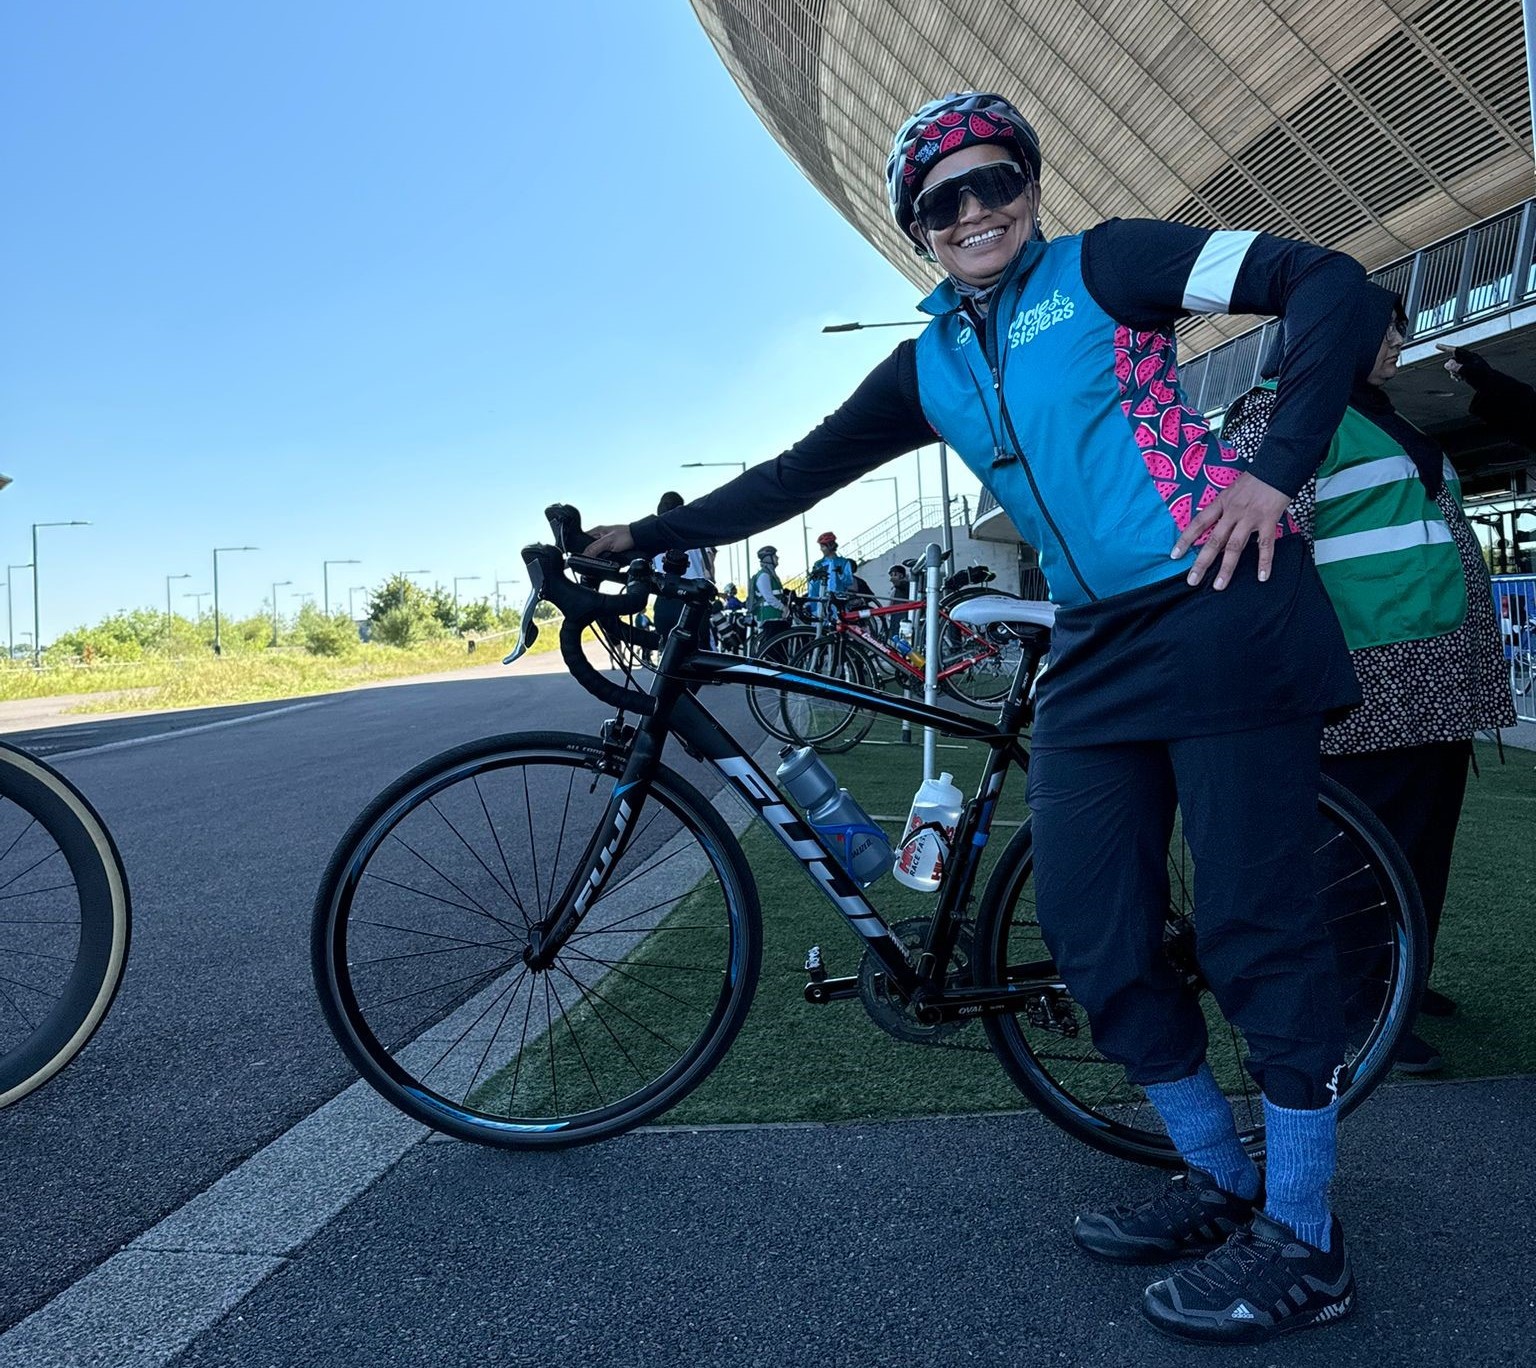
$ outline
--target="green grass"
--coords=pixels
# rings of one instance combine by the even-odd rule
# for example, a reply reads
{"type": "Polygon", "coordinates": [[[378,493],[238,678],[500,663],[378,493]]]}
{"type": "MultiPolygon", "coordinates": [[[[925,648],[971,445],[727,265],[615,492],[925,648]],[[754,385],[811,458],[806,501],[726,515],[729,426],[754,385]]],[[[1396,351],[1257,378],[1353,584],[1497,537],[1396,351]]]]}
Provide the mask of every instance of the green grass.
{"type": "MultiPolygon", "coordinates": [[[[855,972],[859,945],[770,836],[754,827],[743,842],[759,883],[765,922],[764,969],[750,1017],[725,1061],[697,1091],[663,1119],[666,1123],[691,1124],[802,1120],[825,1121],[1017,1108],[1022,1100],[990,1055],[901,1043],[876,1028],[855,1000],[816,1008],[803,1001],[805,949],[818,942],[833,975],[855,972]]],[[[1434,982],[1463,1006],[1459,1017],[1424,1024],[1423,1030],[1446,1054],[1445,1079],[1536,1072],[1536,1026],[1526,1008],[1536,968],[1536,754],[1510,749],[1502,767],[1492,746],[1478,746],[1482,778],[1472,780],[1463,818],[1434,982]]],[[[848,755],[827,758],[835,773],[873,814],[902,817],[921,775],[921,744],[910,747],[862,745],[848,755]]],[[[884,879],[871,893],[887,918],[925,915],[932,901],[884,879]]],[[[981,752],[940,750],[940,767],[951,769],[968,792],[979,775],[981,752]]],[[[1022,775],[1014,775],[1002,819],[1022,816],[1022,775]]],[[[972,1047],[984,1044],[982,1030],[973,1024],[953,1040],[972,1047]]]]}
{"type": "MultiPolygon", "coordinates": [[[[511,636],[488,642],[470,654],[464,640],[454,636],[407,649],[362,642],[339,657],[316,656],[296,647],[177,658],[151,657],[127,663],[51,666],[36,670],[22,663],[0,668],[0,700],[87,696],[70,712],[89,713],[202,707],[271,700],[330,692],[367,682],[496,665],[512,644],[511,636]]],[[[532,651],[537,652],[558,649],[558,633],[544,628],[532,651]]]]}

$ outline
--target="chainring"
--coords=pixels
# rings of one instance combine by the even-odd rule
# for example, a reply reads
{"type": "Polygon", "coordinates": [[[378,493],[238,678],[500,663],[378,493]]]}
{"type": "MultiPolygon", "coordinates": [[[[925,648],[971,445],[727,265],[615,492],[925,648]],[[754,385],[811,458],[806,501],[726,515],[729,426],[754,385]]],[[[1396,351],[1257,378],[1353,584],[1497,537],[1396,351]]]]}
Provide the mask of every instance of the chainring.
{"type": "MultiPolygon", "coordinates": [[[[910,1007],[889,991],[882,964],[867,950],[861,958],[857,976],[859,996],[870,1019],[893,1038],[913,1044],[941,1044],[973,1023],[967,1021],[942,1022],[932,1025],[919,1022],[910,1007]]],[[[912,958],[920,951],[930,925],[929,918],[913,918],[893,923],[889,929],[912,958]]],[[[961,927],[951,959],[951,978],[969,973],[972,949],[972,928],[968,922],[961,927]]]]}

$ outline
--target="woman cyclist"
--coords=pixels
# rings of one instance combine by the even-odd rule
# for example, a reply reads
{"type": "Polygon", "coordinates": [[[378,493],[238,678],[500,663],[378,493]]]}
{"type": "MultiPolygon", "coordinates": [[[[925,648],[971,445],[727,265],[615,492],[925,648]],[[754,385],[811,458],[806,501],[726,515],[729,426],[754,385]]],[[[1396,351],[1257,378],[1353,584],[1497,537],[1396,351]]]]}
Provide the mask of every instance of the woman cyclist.
{"type": "Polygon", "coordinates": [[[1318,466],[1347,403],[1361,267],[1345,256],[1264,234],[1207,230],[1156,221],[1108,221],[1080,235],[1047,241],[1040,228],[1041,154],[1032,126],[1001,96],[970,91],[926,104],[898,131],[887,168],[890,209],[900,230],[948,275],[921,305],[932,322],[877,367],[838,410],[788,451],[673,513],[600,529],[591,553],[612,556],[735,539],[782,522],[891,459],[941,438],[957,451],[1039,552],[1057,610],[1052,658],[1038,696],[1029,784],[1039,921],[1061,974],[1091,1019],[1096,1047],[1145,1088],[1190,1169],[1154,1200],[1081,1214],[1073,1238],[1090,1255],[1132,1263],[1206,1256],[1146,1290],[1143,1310],[1158,1328],[1194,1339],[1251,1340],[1340,1318],[1353,1308],[1354,1283],[1327,1193],[1335,1162],[1336,1084],[1344,1038],[1333,952],[1308,881],[1323,715],[1358,698],[1342,633],[1301,539],[1278,526],[1292,497],[1318,466]],[[1274,414],[1262,447],[1249,464],[1215,440],[1177,386],[1173,324],[1187,313],[1281,314],[1289,341],[1274,414]],[[1162,955],[1167,849],[1177,805],[1196,864],[1196,916],[1202,967],[1226,1016],[1243,1030],[1266,1112],[1267,1188],[1238,1140],[1229,1106],[1205,1063],[1205,1019],[1162,955]]]}

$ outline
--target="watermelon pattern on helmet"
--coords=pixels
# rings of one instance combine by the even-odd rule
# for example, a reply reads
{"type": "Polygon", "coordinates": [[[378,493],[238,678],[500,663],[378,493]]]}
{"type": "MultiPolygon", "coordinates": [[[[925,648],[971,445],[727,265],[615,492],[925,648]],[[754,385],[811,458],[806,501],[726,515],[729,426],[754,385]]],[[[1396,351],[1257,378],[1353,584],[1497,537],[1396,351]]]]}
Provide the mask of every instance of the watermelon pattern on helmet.
{"type": "Polygon", "coordinates": [[[903,181],[910,187],[937,160],[967,146],[993,142],[1009,143],[1022,154],[1016,133],[1008,125],[991,120],[978,113],[964,114],[958,111],[947,111],[921,129],[907,151],[902,170],[903,181]]]}

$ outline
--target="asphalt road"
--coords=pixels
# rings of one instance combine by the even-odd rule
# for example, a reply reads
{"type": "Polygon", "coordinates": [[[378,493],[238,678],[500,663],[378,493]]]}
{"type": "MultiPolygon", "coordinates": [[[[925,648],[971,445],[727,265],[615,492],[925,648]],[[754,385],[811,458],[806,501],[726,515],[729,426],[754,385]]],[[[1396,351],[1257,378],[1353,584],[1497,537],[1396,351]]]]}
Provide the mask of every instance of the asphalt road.
{"type": "MultiPolygon", "coordinates": [[[[5,740],[59,761],[101,812],[118,841],[130,875],[135,921],[128,972],[113,1011],[90,1046],[57,1080],[0,1117],[0,1331],[21,1319],[355,1080],[324,1024],[311,986],[308,958],[309,908],[326,858],[352,817],[389,779],[438,751],[478,736],[532,728],[591,732],[607,711],[561,675],[507,676],[356,691],[313,700],[159,715],[10,735],[5,740]],[[207,727],[237,717],[240,725],[207,727]]],[[[720,694],[710,704],[750,742],[761,739],[739,696],[720,694]]],[[[679,754],[668,757],[710,793],[714,786],[679,754]]]]}

